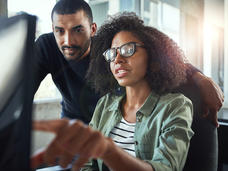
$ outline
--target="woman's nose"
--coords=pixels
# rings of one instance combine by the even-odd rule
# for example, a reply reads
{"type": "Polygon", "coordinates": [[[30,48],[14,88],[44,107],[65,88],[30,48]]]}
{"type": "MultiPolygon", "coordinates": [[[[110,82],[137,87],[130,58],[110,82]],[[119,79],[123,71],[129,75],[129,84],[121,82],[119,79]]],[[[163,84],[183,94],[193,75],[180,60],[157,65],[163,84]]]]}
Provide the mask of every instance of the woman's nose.
{"type": "Polygon", "coordinates": [[[120,51],[118,48],[116,51],[116,56],[114,62],[117,63],[123,63],[125,60],[125,58],[121,56],[120,51]]]}

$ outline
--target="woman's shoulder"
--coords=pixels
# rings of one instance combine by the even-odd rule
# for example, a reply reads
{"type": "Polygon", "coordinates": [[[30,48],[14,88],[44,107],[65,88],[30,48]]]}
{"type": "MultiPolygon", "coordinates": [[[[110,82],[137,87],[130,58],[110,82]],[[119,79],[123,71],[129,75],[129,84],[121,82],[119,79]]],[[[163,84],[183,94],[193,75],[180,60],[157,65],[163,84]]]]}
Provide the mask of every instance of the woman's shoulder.
{"type": "Polygon", "coordinates": [[[166,103],[170,104],[171,102],[171,104],[176,103],[180,104],[181,102],[181,104],[188,103],[191,105],[192,105],[192,103],[190,99],[183,94],[181,93],[168,93],[166,94],[161,96],[160,101],[162,103],[166,103]]]}
{"type": "Polygon", "coordinates": [[[191,100],[182,94],[180,93],[167,93],[169,94],[162,95],[159,100],[158,105],[159,106],[162,108],[166,108],[165,112],[169,114],[168,115],[172,114],[173,116],[177,114],[180,115],[181,113],[190,117],[192,114],[193,110],[193,106],[191,100]],[[191,115],[186,114],[186,110],[187,111],[191,113],[191,115]]]}
{"type": "Polygon", "coordinates": [[[110,116],[115,113],[115,111],[119,109],[119,104],[123,96],[119,96],[109,93],[100,98],[97,104],[91,121],[90,124],[93,128],[97,129],[99,128],[101,123],[103,124],[106,123],[102,121],[107,121],[110,116]]]}
{"type": "Polygon", "coordinates": [[[186,123],[187,122],[190,124],[192,122],[193,112],[193,106],[191,100],[182,94],[180,93],[169,93],[165,95],[163,95],[161,96],[158,106],[160,106],[159,110],[160,109],[164,109],[161,111],[166,111],[164,112],[163,113],[164,125],[165,125],[177,119],[179,123],[182,122],[186,123]]]}
{"type": "Polygon", "coordinates": [[[108,93],[106,94],[99,99],[98,104],[105,104],[107,106],[113,105],[113,103],[119,103],[123,97],[125,95],[117,95],[113,93],[108,93]]]}

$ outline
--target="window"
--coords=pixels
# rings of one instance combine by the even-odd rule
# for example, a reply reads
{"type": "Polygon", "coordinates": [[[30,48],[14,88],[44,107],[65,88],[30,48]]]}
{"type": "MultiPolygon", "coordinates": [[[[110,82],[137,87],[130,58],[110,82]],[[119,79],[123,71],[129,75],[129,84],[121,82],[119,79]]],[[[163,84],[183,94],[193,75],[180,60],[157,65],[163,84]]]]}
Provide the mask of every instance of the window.
{"type": "Polygon", "coordinates": [[[161,11],[160,26],[162,31],[172,38],[175,42],[179,44],[179,36],[180,18],[180,9],[177,8],[168,4],[164,3],[163,3],[160,5],[161,11]]]}
{"type": "Polygon", "coordinates": [[[224,33],[223,29],[218,27],[214,25],[205,24],[204,29],[204,67],[203,69],[205,74],[208,76],[212,77],[216,83],[220,86],[220,87],[224,92],[224,33]]]}
{"type": "Polygon", "coordinates": [[[166,3],[161,2],[159,1],[147,0],[143,0],[142,3],[143,7],[144,7],[142,12],[141,10],[141,14],[143,17],[145,24],[148,25],[152,26],[160,30],[166,34],[170,37],[177,43],[179,44],[179,37],[180,17],[180,9],[166,3]]]}
{"type": "Polygon", "coordinates": [[[134,9],[134,1],[132,0],[121,0],[120,5],[120,11],[134,11],[135,7],[134,9]]]}
{"type": "Polygon", "coordinates": [[[146,25],[149,25],[154,27],[158,27],[158,3],[156,2],[154,2],[150,0],[144,0],[144,6],[143,4],[144,8],[143,8],[144,10],[142,12],[143,19],[146,25]]]}
{"type": "Polygon", "coordinates": [[[150,12],[150,4],[151,6],[150,0],[144,0],[144,11],[150,12]]]}
{"type": "Polygon", "coordinates": [[[223,91],[225,96],[225,102],[222,109],[219,113],[218,118],[228,120],[228,109],[227,111],[228,105],[228,81],[227,77],[228,71],[228,53],[227,39],[228,25],[227,18],[228,10],[228,6],[224,5],[224,1],[214,1],[210,3],[206,1],[205,3],[204,22],[204,43],[203,70],[205,74],[213,79],[220,87],[223,91]]]}

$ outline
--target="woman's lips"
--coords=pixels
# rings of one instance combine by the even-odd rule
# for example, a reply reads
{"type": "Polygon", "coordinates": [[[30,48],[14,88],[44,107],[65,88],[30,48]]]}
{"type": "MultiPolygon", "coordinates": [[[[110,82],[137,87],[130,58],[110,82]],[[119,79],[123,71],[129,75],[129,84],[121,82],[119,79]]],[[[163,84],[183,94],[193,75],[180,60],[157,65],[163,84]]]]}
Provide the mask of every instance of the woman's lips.
{"type": "Polygon", "coordinates": [[[115,74],[117,78],[121,78],[126,76],[128,72],[128,71],[123,69],[119,69],[117,70],[116,70],[115,74]]]}

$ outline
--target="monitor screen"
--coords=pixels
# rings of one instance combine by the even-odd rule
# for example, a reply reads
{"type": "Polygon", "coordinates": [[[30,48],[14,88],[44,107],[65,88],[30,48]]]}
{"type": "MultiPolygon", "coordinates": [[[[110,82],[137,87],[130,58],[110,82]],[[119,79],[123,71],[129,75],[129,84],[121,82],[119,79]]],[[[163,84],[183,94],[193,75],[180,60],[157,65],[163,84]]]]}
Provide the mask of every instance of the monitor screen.
{"type": "Polygon", "coordinates": [[[31,79],[30,79],[32,72],[32,54],[34,42],[36,17],[26,14],[22,14],[9,18],[0,18],[0,90],[0,164],[0,170],[24,170],[22,171],[30,170],[30,148],[31,130],[32,110],[33,96],[31,79]]]}

